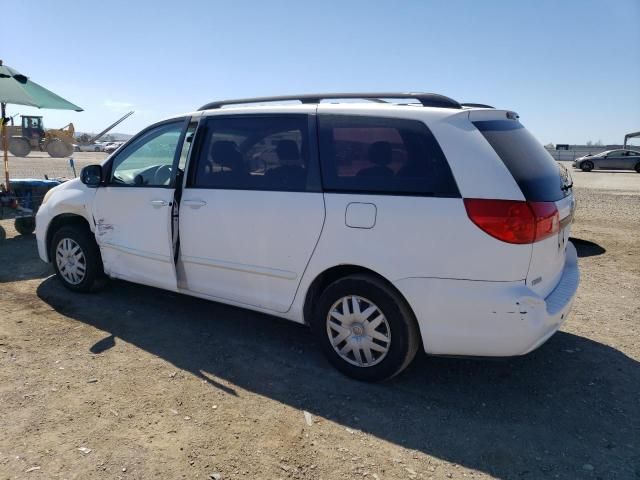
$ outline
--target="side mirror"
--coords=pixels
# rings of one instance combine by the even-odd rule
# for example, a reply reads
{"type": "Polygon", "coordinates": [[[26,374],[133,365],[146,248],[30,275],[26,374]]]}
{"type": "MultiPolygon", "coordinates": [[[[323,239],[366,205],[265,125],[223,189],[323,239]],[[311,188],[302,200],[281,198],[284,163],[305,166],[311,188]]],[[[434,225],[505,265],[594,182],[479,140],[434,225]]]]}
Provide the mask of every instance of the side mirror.
{"type": "Polygon", "coordinates": [[[102,178],[102,169],[101,165],[90,165],[83,168],[80,173],[80,179],[82,183],[90,187],[96,188],[101,184],[102,178]]]}

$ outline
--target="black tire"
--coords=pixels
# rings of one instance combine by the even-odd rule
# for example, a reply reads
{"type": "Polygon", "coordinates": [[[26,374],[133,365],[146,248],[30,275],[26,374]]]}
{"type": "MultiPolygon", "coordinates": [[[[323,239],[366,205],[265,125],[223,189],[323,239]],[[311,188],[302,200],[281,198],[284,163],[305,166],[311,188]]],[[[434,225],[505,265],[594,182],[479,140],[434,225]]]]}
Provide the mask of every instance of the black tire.
{"type": "Polygon", "coordinates": [[[589,172],[594,169],[594,164],[590,161],[585,161],[580,164],[580,166],[581,170],[585,172],[589,172]]]}
{"type": "Polygon", "coordinates": [[[61,158],[66,157],[72,154],[75,148],[70,144],[66,143],[59,139],[55,138],[50,140],[46,143],[44,147],[47,152],[51,157],[56,158],[61,158]]]}
{"type": "Polygon", "coordinates": [[[35,230],[35,217],[19,217],[14,220],[14,226],[17,232],[22,235],[28,235],[32,234],[35,230]]]}
{"type": "MultiPolygon", "coordinates": [[[[417,323],[413,314],[403,298],[392,288],[383,281],[371,275],[357,274],[342,278],[332,283],[321,293],[314,310],[311,325],[324,353],[332,365],[346,375],[358,380],[372,382],[388,380],[398,374],[408,366],[414,358],[420,343],[417,323]],[[388,327],[390,341],[385,355],[378,360],[374,358],[370,366],[360,366],[347,361],[334,349],[327,324],[331,310],[343,297],[357,296],[365,308],[374,304],[385,317],[387,324],[379,326],[385,331],[388,327]]],[[[364,350],[357,355],[363,358],[364,350]]],[[[346,345],[347,339],[340,345],[346,345]]],[[[355,356],[353,349],[350,355],[355,356]]],[[[364,338],[372,339],[364,334],[364,338]]],[[[355,357],[350,361],[357,361],[355,357]]]]}
{"type": "Polygon", "coordinates": [[[16,157],[26,157],[31,151],[31,146],[28,140],[24,138],[14,137],[9,139],[9,143],[8,148],[9,152],[16,157]]]}
{"type": "Polygon", "coordinates": [[[638,173],[640,173],[640,162],[636,164],[635,167],[635,171],[638,173]]]}
{"type": "Polygon", "coordinates": [[[93,292],[103,287],[106,282],[106,277],[104,273],[102,261],[99,249],[91,232],[85,227],[78,225],[69,225],[62,227],[55,232],[53,236],[50,248],[50,258],[53,264],[57,277],[66,288],[76,292],[93,292]],[[85,270],[84,275],[79,283],[73,283],[66,279],[60,270],[56,256],[56,251],[59,244],[65,239],[70,239],[78,245],[84,255],[85,261],[85,270]]]}

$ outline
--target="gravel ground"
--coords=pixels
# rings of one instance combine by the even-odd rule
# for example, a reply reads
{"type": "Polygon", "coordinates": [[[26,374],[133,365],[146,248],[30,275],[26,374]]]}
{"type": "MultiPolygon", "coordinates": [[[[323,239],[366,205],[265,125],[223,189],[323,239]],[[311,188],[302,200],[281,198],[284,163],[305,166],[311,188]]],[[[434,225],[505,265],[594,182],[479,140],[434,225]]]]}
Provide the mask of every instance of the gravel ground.
{"type": "MultiPolygon", "coordinates": [[[[18,237],[9,221],[0,221],[7,237],[0,247],[0,478],[102,479],[193,478],[322,478],[326,479],[363,478],[638,479],[640,475],[640,295],[640,175],[632,173],[576,172],[574,178],[579,205],[573,232],[581,259],[582,282],[569,322],[540,349],[524,357],[497,361],[431,358],[421,354],[406,372],[389,383],[374,385],[358,383],[341,376],[326,363],[306,328],[255,313],[119,281],[97,295],[71,294],[50,277],[51,269],[37,259],[34,236],[18,237]]],[[[36,162],[64,167],[64,161],[12,159],[15,174],[33,167],[36,162]]],[[[78,154],[78,164],[93,163],[98,154],[78,154]]]]}
{"type": "MultiPolygon", "coordinates": [[[[73,171],[70,167],[68,158],[50,158],[47,153],[41,152],[32,152],[29,156],[21,158],[17,157],[9,156],[9,165],[11,178],[42,178],[46,175],[50,178],[74,178],[73,171]]],[[[76,171],[78,175],[82,167],[92,164],[101,164],[108,155],[102,152],[75,152],[72,157],[76,167],[76,171]]],[[[3,175],[0,183],[4,183],[4,177],[3,175]]]]}

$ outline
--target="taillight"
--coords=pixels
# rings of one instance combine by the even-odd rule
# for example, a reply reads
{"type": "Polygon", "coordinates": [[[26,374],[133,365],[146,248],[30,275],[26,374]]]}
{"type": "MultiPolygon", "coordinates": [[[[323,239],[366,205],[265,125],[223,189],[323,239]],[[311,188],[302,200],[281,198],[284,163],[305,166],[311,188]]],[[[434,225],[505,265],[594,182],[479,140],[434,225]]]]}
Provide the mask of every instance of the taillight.
{"type": "Polygon", "coordinates": [[[539,241],[559,233],[560,224],[559,213],[554,203],[552,202],[528,202],[535,216],[536,224],[536,232],[535,241],[539,241]]]}
{"type": "Polygon", "coordinates": [[[470,219],[486,233],[504,242],[515,244],[529,244],[551,236],[559,231],[559,215],[554,202],[532,202],[505,200],[477,199],[464,199],[465,208],[470,219]]]}

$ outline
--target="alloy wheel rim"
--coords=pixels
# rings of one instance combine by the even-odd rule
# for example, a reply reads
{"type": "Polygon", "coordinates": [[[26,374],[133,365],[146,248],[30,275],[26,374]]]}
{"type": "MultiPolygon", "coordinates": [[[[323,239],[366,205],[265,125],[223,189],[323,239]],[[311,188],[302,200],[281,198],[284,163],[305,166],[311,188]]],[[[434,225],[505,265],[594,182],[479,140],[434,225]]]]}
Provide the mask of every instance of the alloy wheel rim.
{"type": "Polygon", "coordinates": [[[73,285],[77,285],[85,279],[87,265],[86,258],[82,249],[76,241],[70,238],[62,238],[59,242],[56,248],[56,263],[59,272],[65,281],[73,285]]]}
{"type": "Polygon", "coordinates": [[[391,343],[391,331],[387,319],[379,307],[366,298],[354,295],[349,295],[341,298],[332,305],[326,319],[326,330],[332,347],[343,360],[358,367],[371,367],[381,362],[388,354],[391,343]]]}

